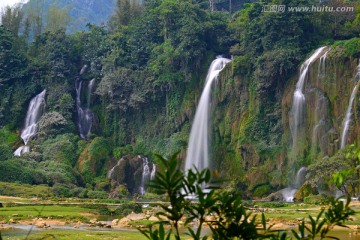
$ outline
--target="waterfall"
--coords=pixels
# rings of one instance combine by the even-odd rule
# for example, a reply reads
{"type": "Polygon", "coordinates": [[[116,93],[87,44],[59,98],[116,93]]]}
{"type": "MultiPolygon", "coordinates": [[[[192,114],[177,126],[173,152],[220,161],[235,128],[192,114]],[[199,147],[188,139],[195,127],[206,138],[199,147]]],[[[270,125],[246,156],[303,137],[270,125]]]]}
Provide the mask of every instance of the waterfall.
{"type": "Polygon", "coordinates": [[[323,76],[325,75],[326,59],[327,55],[330,50],[328,50],[320,57],[319,61],[318,76],[323,76]]]}
{"type": "Polygon", "coordinates": [[[205,86],[202,93],[195,115],[195,116],[191,130],[185,165],[185,172],[195,166],[198,170],[202,170],[209,167],[208,139],[209,112],[210,100],[211,86],[213,82],[218,76],[220,72],[230,60],[222,57],[217,57],[211,64],[207,74],[205,86]]]}
{"type": "Polygon", "coordinates": [[[281,193],[285,202],[293,202],[294,196],[297,190],[302,186],[305,181],[306,171],[307,171],[306,167],[301,167],[297,172],[295,180],[294,187],[289,187],[282,190],[281,189],[281,193]]]}
{"type": "Polygon", "coordinates": [[[297,149],[297,145],[298,137],[299,132],[303,126],[303,124],[305,116],[305,96],[303,92],[304,85],[305,81],[309,68],[310,65],[316,60],[326,47],[325,45],[324,47],[318,48],[312,56],[305,61],[302,65],[300,70],[300,74],[293,97],[292,116],[292,128],[291,126],[292,133],[293,145],[293,149],[297,149]]]}
{"type": "Polygon", "coordinates": [[[152,170],[150,176],[150,180],[154,180],[156,173],[156,166],[153,162],[152,166],[152,170]]]}
{"type": "Polygon", "coordinates": [[[91,134],[91,130],[93,122],[94,115],[90,108],[91,96],[92,91],[95,81],[95,79],[91,79],[93,80],[87,82],[87,88],[85,88],[86,98],[87,102],[86,107],[83,106],[81,100],[81,96],[83,88],[83,85],[85,81],[78,80],[76,84],[76,105],[78,116],[78,125],[79,131],[81,138],[88,140],[88,135],[91,134]]]}
{"type": "Polygon", "coordinates": [[[150,172],[150,168],[148,158],[144,157],[143,160],[143,169],[141,183],[140,190],[140,194],[143,195],[144,195],[146,191],[146,184],[150,181],[148,180],[152,180],[155,178],[156,170],[156,166],[153,162],[152,166],[152,170],[150,172]]]}
{"type": "MultiPolygon", "coordinates": [[[[341,148],[343,148],[346,146],[347,142],[348,131],[350,126],[352,114],[351,109],[352,111],[353,102],[355,98],[359,86],[359,82],[357,82],[352,92],[346,112],[345,117],[343,124],[343,127],[341,137],[341,148]]],[[[357,68],[357,73],[355,77],[356,79],[360,79],[360,58],[359,60],[359,64],[357,68]]]]}
{"type": "Polygon", "coordinates": [[[39,121],[44,111],[45,105],[45,100],[46,90],[43,90],[43,91],[34,97],[30,102],[27,112],[24,125],[24,128],[22,129],[21,136],[25,145],[18,148],[14,153],[15,156],[21,156],[22,153],[25,153],[30,151],[30,149],[27,145],[32,136],[36,135],[38,125],[38,121],[39,121]]]}
{"type": "Polygon", "coordinates": [[[121,162],[125,160],[122,158],[121,158],[114,167],[113,167],[109,170],[107,174],[107,178],[112,179],[116,168],[119,166],[120,166],[121,162]]]}

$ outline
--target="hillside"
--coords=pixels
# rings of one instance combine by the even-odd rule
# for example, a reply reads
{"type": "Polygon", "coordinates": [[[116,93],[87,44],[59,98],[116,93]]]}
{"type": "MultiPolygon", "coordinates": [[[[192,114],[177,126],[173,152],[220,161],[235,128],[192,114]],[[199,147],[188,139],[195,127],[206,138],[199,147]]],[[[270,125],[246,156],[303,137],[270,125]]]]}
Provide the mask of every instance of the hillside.
{"type": "Polygon", "coordinates": [[[42,13],[47,13],[49,9],[53,6],[62,9],[66,9],[71,17],[70,22],[68,27],[68,31],[73,32],[86,29],[86,24],[89,23],[97,25],[106,24],[113,13],[116,5],[116,0],[97,1],[91,0],[86,0],[82,1],[76,0],[29,0],[23,7],[25,11],[30,8],[33,8],[39,6],[41,9],[42,13]]]}
{"type": "MultiPolygon", "coordinates": [[[[95,21],[86,31],[68,32],[61,28],[39,32],[32,42],[28,42],[28,34],[11,30],[22,29],[15,21],[7,21],[0,29],[0,181],[49,186],[56,194],[86,198],[90,196],[119,198],[146,194],[146,183],[156,175],[157,167],[155,154],[168,155],[179,152],[178,158],[185,167],[197,162],[199,168],[210,167],[222,177],[232,180],[228,190],[240,192],[245,199],[262,198],[286,189],[291,192],[290,197],[278,196],[277,200],[292,200],[296,191],[303,196],[322,194],[333,195],[340,190],[347,195],[356,196],[360,193],[358,162],[360,123],[358,93],[360,46],[359,2],[335,0],[322,4],[353,7],[353,11],[345,13],[263,12],[264,3],[252,2],[232,14],[227,11],[212,11],[207,1],[173,0],[150,1],[143,7],[133,1],[121,0],[110,26],[97,25],[115,9],[110,3],[65,1],[58,2],[59,6],[69,6],[69,12],[77,20],[95,21]],[[207,89],[208,95],[203,113],[211,113],[198,124],[194,124],[203,89],[207,89]],[[194,125],[204,129],[199,140],[191,142],[189,136],[194,125]],[[201,149],[197,157],[187,158],[190,146],[201,149]],[[213,69],[209,66],[219,55],[223,61],[213,69]],[[205,88],[206,79],[214,82],[205,88]],[[200,139],[206,143],[198,146],[200,139]]],[[[272,2],[294,6],[305,4],[316,4],[311,1],[287,1],[277,0],[272,2]]],[[[51,2],[45,1],[45,9],[51,2]]]]}

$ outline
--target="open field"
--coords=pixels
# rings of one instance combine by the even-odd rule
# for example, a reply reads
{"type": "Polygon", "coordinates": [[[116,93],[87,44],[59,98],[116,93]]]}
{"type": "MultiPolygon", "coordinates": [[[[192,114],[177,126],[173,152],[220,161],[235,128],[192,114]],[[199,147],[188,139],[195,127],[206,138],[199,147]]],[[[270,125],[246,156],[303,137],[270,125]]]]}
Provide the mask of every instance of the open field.
{"type": "MultiPolygon", "coordinates": [[[[4,239],[25,239],[25,235],[31,230],[31,239],[136,239],[145,239],[135,228],[151,223],[149,215],[146,219],[135,219],[128,222],[123,226],[113,226],[111,222],[114,218],[120,220],[125,216],[115,215],[114,211],[119,204],[92,203],[89,199],[87,203],[82,202],[78,202],[74,199],[64,199],[60,202],[48,200],[14,197],[0,196],[0,201],[4,204],[0,211],[0,228],[2,225],[2,230],[4,239]],[[108,209],[108,214],[101,214],[99,208],[108,209]],[[102,222],[104,225],[100,227],[93,222],[94,220],[98,223],[102,222]],[[46,223],[45,227],[38,224],[39,223],[46,223]],[[104,226],[108,223],[108,227],[104,226]]],[[[269,224],[274,225],[274,229],[290,229],[296,227],[299,222],[310,215],[316,217],[320,210],[327,206],[305,204],[273,203],[268,203],[256,202],[249,208],[260,222],[260,215],[264,212],[269,224]]],[[[345,239],[360,239],[359,231],[360,225],[360,202],[353,202],[352,207],[356,212],[351,221],[345,223],[351,228],[347,229],[336,229],[337,234],[349,235],[354,237],[345,239]]],[[[148,207],[142,212],[154,212],[154,208],[148,207]]]]}

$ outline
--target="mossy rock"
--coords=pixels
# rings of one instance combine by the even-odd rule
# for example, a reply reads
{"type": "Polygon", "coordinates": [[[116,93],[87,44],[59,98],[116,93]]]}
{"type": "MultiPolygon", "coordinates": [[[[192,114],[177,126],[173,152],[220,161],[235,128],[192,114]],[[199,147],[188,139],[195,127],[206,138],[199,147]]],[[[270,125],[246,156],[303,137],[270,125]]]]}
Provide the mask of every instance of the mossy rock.
{"type": "Polygon", "coordinates": [[[300,202],[304,201],[304,198],[307,197],[311,195],[317,195],[318,193],[317,189],[313,187],[312,188],[310,184],[307,184],[305,183],[298,189],[294,196],[294,201],[296,202],[300,202]]]}

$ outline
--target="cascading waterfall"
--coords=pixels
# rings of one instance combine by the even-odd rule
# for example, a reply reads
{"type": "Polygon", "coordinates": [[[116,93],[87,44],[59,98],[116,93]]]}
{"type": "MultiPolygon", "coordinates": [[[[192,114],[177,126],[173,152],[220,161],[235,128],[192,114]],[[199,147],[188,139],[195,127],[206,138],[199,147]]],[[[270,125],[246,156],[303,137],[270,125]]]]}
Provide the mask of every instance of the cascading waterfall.
{"type": "Polygon", "coordinates": [[[153,166],[150,176],[150,180],[154,180],[156,173],[156,166],[153,162],[152,168],[153,166]]]}
{"type": "Polygon", "coordinates": [[[195,116],[191,130],[190,135],[185,165],[185,171],[195,167],[199,170],[202,170],[209,167],[208,139],[209,112],[211,88],[212,84],[226,64],[230,62],[231,60],[221,57],[217,57],[211,64],[207,74],[205,86],[203,91],[196,111],[195,116]]]}
{"type": "Polygon", "coordinates": [[[25,153],[30,151],[30,149],[27,145],[32,136],[36,135],[38,125],[38,121],[39,121],[44,111],[44,109],[46,105],[45,100],[46,90],[43,90],[43,91],[34,97],[30,102],[27,112],[25,120],[24,127],[22,130],[21,134],[21,138],[23,139],[25,146],[22,146],[17,149],[14,153],[15,156],[21,156],[21,154],[25,153]]]}
{"type": "MultiPolygon", "coordinates": [[[[90,135],[94,117],[94,113],[91,111],[90,107],[92,90],[95,83],[95,79],[90,80],[92,81],[85,82],[87,81],[78,80],[76,83],[76,105],[78,116],[78,125],[80,137],[86,140],[88,139],[88,135],[90,135]],[[81,101],[81,95],[84,88],[86,95],[86,107],[84,107],[81,101]],[[85,89],[83,86],[84,83],[87,83],[87,87],[85,89]]],[[[80,76],[81,75],[86,71],[88,65],[84,65],[80,72],[80,76]]]]}
{"type": "Polygon", "coordinates": [[[309,67],[319,56],[324,50],[327,47],[325,46],[317,49],[314,54],[303,63],[300,70],[300,76],[298,82],[297,82],[295,91],[293,96],[292,117],[292,127],[291,125],[293,144],[293,149],[297,150],[298,135],[304,124],[303,123],[305,119],[305,96],[303,92],[305,81],[309,68],[309,67]]]}
{"type": "Polygon", "coordinates": [[[325,75],[326,65],[326,59],[327,55],[330,50],[328,50],[320,57],[319,61],[318,76],[323,76],[325,75]]]}
{"type": "Polygon", "coordinates": [[[115,169],[120,166],[121,162],[125,160],[122,158],[121,158],[114,167],[113,167],[109,170],[107,174],[107,178],[112,179],[114,175],[115,169]]]}
{"type": "Polygon", "coordinates": [[[343,123],[343,127],[341,137],[341,148],[343,148],[346,146],[347,142],[348,131],[351,123],[352,111],[353,102],[355,98],[359,86],[360,74],[360,58],[359,60],[359,64],[357,68],[357,73],[355,77],[357,79],[359,79],[356,84],[352,92],[351,96],[349,100],[349,104],[346,111],[345,118],[343,123]]]}
{"type": "Polygon", "coordinates": [[[141,184],[140,189],[140,194],[143,195],[145,194],[145,186],[147,182],[151,179],[151,173],[150,171],[148,158],[144,157],[143,160],[143,168],[141,184]]]}
{"type": "Polygon", "coordinates": [[[297,172],[294,185],[293,187],[289,187],[282,190],[281,189],[281,193],[285,202],[293,202],[294,200],[294,196],[298,188],[300,188],[305,181],[306,171],[307,171],[306,167],[301,167],[297,172]]]}

